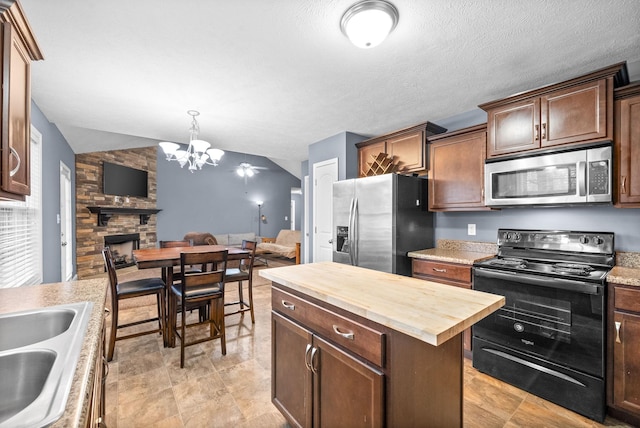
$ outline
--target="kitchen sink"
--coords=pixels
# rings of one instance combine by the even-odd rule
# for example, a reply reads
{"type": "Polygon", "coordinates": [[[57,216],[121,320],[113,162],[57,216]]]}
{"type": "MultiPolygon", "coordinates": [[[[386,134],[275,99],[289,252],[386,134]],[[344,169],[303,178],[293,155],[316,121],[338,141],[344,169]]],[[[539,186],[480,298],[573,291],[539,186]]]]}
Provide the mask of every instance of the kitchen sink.
{"type": "Polygon", "coordinates": [[[41,427],[49,425],[61,417],[64,412],[93,306],[90,301],[70,304],[0,315],[0,427],[41,427]]]}
{"type": "Polygon", "coordinates": [[[75,310],[69,309],[51,309],[45,311],[11,314],[0,317],[0,351],[3,351],[29,345],[49,339],[58,335],[66,331],[70,326],[76,314],[75,310]]]}
{"type": "Polygon", "coordinates": [[[41,393],[55,361],[57,353],[47,350],[33,350],[35,351],[19,352],[0,356],[0,377],[3,381],[0,385],[0,396],[2,400],[0,404],[0,423],[12,417],[29,406],[41,393]]]}

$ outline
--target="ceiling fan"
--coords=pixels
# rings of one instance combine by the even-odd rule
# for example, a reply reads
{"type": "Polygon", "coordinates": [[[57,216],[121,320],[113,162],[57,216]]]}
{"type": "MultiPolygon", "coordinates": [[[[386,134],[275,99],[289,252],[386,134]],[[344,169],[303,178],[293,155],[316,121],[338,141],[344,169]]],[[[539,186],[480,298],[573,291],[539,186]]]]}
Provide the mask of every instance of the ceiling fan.
{"type": "Polygon", "coordinates": [[[251,177],[259,172],[259,170],[265,170],[269,169],[265,167],[254,166],[247,162],[243,162],[239,164],[235,172],[241,177],[245,178],[251,177]]]}

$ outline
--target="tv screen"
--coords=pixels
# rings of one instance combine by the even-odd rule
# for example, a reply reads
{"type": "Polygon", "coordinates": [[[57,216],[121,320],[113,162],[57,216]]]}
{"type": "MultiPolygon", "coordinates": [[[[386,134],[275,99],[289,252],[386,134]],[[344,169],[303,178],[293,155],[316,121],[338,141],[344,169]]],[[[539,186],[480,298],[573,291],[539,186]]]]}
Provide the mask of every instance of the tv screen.
{"type": "Polygon", "coordinates": [[[148,175],[147,171],[132,168],[107,162],[103,162],[103,193],[110,195],[148,197],[148,175]]]}

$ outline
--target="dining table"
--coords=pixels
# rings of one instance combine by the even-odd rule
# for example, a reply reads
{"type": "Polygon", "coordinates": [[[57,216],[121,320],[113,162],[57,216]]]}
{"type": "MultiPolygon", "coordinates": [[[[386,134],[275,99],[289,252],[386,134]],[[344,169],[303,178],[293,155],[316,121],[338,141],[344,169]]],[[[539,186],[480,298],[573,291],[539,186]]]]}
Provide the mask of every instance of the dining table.
{"type": "Polygon", "coordinates": [[[199,245],[197,246],[171,247],[161,248],[146,248],[133,250],[133,257],[138,269],[144,269],[161,268],[164,272],[166,288],[165,309],[164,307],[165,318],[163,324],[164,328],[163,339],[165,347],[170,346],[174,346],[173,340],[169,340],[170,333],[168,324],[169,314],[168,309],[169,295],[173,281],[173,266],[180,266],[180,258],[181,253],[228,251],[227,261],[244,259],[251,256],[251,252],[237,247],[221,245],[199,245]]]}

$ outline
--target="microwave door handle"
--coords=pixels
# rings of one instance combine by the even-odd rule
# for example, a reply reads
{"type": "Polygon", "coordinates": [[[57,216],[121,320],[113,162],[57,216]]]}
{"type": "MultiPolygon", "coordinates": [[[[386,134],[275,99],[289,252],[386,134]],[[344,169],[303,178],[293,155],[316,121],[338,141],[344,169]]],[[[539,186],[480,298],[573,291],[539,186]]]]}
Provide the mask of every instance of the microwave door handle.
{"type": "Polygon", "coordinates": [[[585,161],[582,161],[578,162],[578,172],[577,176],[578,178],[579,196],[586,196],[586,185],[587,181],[586,170],[586,163],[585,161]]]}

